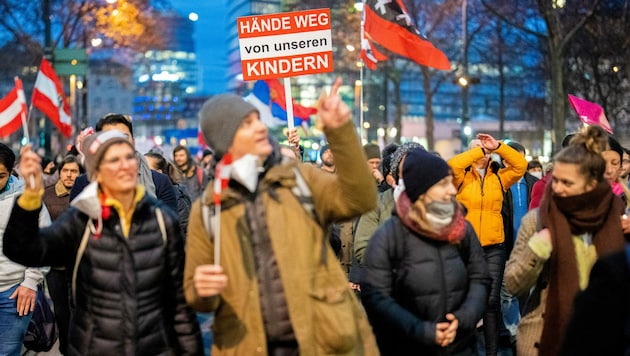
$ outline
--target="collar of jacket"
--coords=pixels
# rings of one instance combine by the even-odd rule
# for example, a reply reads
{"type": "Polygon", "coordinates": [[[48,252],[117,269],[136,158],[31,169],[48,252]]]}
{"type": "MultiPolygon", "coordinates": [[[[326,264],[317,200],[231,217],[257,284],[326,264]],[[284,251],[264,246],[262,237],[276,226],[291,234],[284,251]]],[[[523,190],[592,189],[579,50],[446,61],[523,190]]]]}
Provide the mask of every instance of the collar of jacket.
{"type": "MultiPolygon", "coordinates": [[[[276,164],[269,169],[260,177],[257,190],[255,193],[250,193],[254,196],[260,192],[266,190],[270,187],[279,186],[291,189],[296,185],[295,174],[292,168],[297,166],[291,163],[286,164],[276,164]]],[[[244,187],[240,190],[239,183],[231,179],[229,186],[221,192],[221,203],[226,206],[234,204],[241,201],[250,194],[244,187]]],[[[210,183],[205,191],[205,202],[213,202],[214,188],[214,184],[210,183]]]]}

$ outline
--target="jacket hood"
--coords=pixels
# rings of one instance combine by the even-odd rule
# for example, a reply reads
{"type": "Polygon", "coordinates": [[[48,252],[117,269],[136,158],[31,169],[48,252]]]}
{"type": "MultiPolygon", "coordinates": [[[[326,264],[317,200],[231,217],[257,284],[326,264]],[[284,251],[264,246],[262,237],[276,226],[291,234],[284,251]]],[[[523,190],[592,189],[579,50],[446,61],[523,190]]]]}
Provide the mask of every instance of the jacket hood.
{"type": "Polygon", "coordinates": [[[87,215],[92,219],[98,219],[102,213],[102,209],[98,194],[98,182],[92,182],[84,188],[82,192],[69,204],[87,215]]]}
{"type": "Polygon", "coordinates": [[[5,187],[0,193],[0,199],[5,199],[8,197],[12,197],[14,194],[23,192],[25,184],[23,180],[18,178],[13,175],[12,174],[9,178],[5,187]]]}

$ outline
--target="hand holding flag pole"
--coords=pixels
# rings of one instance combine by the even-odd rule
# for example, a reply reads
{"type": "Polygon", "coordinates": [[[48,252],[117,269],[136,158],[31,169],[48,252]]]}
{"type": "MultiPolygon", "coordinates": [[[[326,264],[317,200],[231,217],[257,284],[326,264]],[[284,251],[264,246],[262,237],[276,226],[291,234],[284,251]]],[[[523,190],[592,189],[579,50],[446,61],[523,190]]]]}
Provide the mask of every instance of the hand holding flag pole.
{"type": "Polygon", "coordinates": [[[226,153],[216,167],[216,177],[214,181],[214,192],[213,199],[214,213],[212,217],[213,221],[212,222],[214,238],[214,265],[220,265],[221,234],[221,221],[220,217],[221,211],[221,193],[223,189],[226,189],[230,178],[232,158],[230,153],[226,153]]]}
{"type": "Polygon", "coordinates": [[[290,77],[285,77],[284,80],[285,99],[287,112],[287,119],[288,129],[291,130],[294,128],[294,123],[293,102],[291,90],[291,84],[290,77]]]}

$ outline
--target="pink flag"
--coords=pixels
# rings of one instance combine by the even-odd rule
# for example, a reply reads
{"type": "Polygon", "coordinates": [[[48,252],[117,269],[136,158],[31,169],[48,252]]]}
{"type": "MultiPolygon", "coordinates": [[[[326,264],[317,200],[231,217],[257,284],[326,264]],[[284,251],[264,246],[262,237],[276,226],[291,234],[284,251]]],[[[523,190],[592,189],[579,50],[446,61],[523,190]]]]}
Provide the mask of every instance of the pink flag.
{"type": "Polygon", "coordinates": [[[71,123],[70,110],[63,91],[61,83],[49,62],[42,58],[39,71],[36,79],[35,86],[32,97],[32,105],[41,111],[54,123],[64,136],[69,137],[72,135],[73,128],[71,123]]]}
{"type": "Polygon", "coordinates": [[[7,137],[18,129],[21,125],[25,124],[27,112],[26,103],[21,80],[16,77],[15,80],[15,86],[4,98],[0,99],[0,137],[7,137]]]}
{"type": "Polygon", "coordinates": [[[611,134],[614,133],[605,115],[603,108],[597,104],[577,97],[569,94],[568,97],[570,103],[576,112],[579,116],[582,122],[588,125],[596,125],[601,127],[611,134]]]}

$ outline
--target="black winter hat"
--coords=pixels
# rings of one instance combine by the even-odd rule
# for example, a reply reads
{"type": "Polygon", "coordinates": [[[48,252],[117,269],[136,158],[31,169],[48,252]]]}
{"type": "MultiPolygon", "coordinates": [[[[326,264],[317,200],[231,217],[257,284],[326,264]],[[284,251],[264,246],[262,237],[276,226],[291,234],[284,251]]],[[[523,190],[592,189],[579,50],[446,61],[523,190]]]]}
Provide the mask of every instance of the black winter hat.
{"type": "Polygon", "coordinates": [[[399,168],[400,163],[404,157],[410,150],[418,148],[424,149],[424,147],[418,143],[410,141],[401,145],[391,156],[390,171],[395,181],[398,182],[399,178],[398,174],[399,168]]]}
{"type": "Polygon", "coordinates": [[[441,158],[421,148],[416,148],[409,151],[406,156],[403,165],[403,179],[407,195],[413,203],[430,188],[444,178],[451,174],[451,170],[447,163],[441,158]]]}
{"type": "Polygon", "coordinates": [[[396,143],[390,143],[383,149],[382,154],[381,168],[383,176],[386,177],[391,171],[391,165],[392,157],[396,150],[398,149],[399,145],[396,143]]]}

